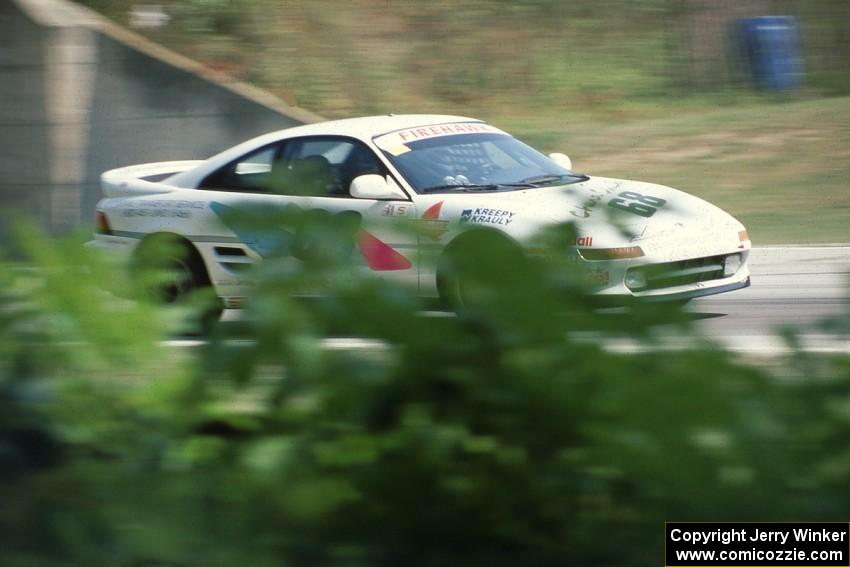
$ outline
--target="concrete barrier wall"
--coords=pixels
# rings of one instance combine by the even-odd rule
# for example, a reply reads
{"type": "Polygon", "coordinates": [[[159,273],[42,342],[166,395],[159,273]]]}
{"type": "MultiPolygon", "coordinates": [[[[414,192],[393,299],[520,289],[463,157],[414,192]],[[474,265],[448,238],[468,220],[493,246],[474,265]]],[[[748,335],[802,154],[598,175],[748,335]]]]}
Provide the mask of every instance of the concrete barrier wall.
{"type": "Polygon", "coordinates": [[[64,0],[0,0],[0,149],[0,208],[7,218],[0,227],[0,239],[8,238],[8,217],[29,216],[53,233],[61,233],[92,220],[94,205],[100,197],[99,174],[106,169],[131,164],[165,160],[205,158],[242,140],[262,133],[320,119],[316,115],[290,106],[255,88],[227,79],[113,24],[93,12],[64,0]]]}
{"type": "Polygon", "coordinates": [[[48,177],[49,155],[48,150],[49,126],[46,111],[46,85],[42,74],[46,45],[46,31],[23,17],[9,1],[0,0],[0,239],[4,238],[8,228],[8,216],[26,215],[46,220],[49,209],[48,177]]]}

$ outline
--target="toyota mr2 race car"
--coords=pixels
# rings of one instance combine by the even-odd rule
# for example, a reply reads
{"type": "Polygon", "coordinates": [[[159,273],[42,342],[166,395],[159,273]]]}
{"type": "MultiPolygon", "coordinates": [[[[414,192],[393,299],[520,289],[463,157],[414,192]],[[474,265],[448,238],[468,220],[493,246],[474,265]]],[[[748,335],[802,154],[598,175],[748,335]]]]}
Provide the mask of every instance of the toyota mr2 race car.
{"type": "Polygon", "coordinates": [[[138,256],[148,243],[167,235],[183,244],[187,255],[175,263],[184,275],[172,296],[211,285],[226,307],[240,307],[252,291],[251,270],[244,269],[279,250],[280,240],[235,222],[232,212],[247,207],[286,207],[357,215],[359,222],[353,250],[364,270],[414,286],[424,296],[449,295],[440,257],[474,233],[496,233],[530,255],[535,253],[533,237],[545,228],[572,222],[576,238],[562,248],[590,277],[599,295],[684,301],[691,298],[743,288],[751,284],[747,261],[752,244],[742,223],[704,200],[671,188],[643,182],[589,176],[571,171],[570,159],[564,154],[544,155],[499,129],[472,118],[432,115],[391,115],[340,120],[289,128],[252,139],[203,161],[174,161],[124,167],[102,174],[103,199],[96,205],[97,234],[91,245],[138,256]],[[418,230],[397,230],[407,221],[418,230]]]}

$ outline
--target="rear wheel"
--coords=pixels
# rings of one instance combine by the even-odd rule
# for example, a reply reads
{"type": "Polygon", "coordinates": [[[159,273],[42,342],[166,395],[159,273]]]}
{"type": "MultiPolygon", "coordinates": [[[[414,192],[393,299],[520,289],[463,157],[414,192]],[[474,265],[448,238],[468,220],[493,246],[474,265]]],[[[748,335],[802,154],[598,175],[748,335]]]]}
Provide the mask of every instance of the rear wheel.
{"type": "Polygon", "coordinates": [[[149,237],[142,242],[134,257],[132,267],[134,280],[139,282],[142,287],[144,295],[154,302],[162,305],[191,306],[196,314],[181,331],[206,333],[210,332],[222,314],[223,306],[221,299],[217,297],[200,253],[190,242],[176,235],[170,234],[157,234],[149,237]]]}

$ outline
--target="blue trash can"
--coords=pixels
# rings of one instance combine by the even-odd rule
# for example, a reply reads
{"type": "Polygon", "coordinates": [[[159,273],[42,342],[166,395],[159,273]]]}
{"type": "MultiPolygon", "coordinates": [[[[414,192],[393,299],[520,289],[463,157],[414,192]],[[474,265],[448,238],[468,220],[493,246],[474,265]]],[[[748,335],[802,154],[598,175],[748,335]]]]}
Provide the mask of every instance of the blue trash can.
{"type": "Polygon", "coordinates": [[[742,46],[755,82],[762,88],[773,91],[786,91],[797,87],[802,83],[803,73],[798,26],[795,17],[785,16],[763,16],[743,19],[739,21],[742,46]]]}

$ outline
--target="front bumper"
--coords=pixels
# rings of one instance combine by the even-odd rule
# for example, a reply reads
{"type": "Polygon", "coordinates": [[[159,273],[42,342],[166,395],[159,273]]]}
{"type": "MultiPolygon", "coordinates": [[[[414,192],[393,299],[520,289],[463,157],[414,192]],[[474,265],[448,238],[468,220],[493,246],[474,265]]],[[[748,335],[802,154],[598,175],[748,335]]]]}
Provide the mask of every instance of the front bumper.
{"type": "Polygon", "coordinates": [[[631,260],[614,260],[606,262],[589,262],[587,267],[591,272],[605,274],[595,280],[606,282],[597,289],[597,294],[603,296],[631,297],[635,299],[654,301],[676,301],[731,291],[750,286],[750,273],[748,265],[749,247],[742,249],[732,249],[699,257],[692,257],[675,260],[664,259],[656,262],[643,258],[631,260]],[[728,276],[724,274],[724,263],[726,257],[739,255],[740,265],[734,273],[728,276]],[[644,275],[639,284],[632,283],[626,284],[628,273],[638,272],[644,275]]]}
{"type": "Polygon", "coordinates": [[[634,297],[638,298],[644,301],[658,302],[690,300],[695,298],[718,294],[745,288],[750,287],[752,278],[748,275],[744,280],[709,288],[704,288],[678,292],[668,293],[661,295],[647,295],[643,296],[634,293],[634,297]]]}

